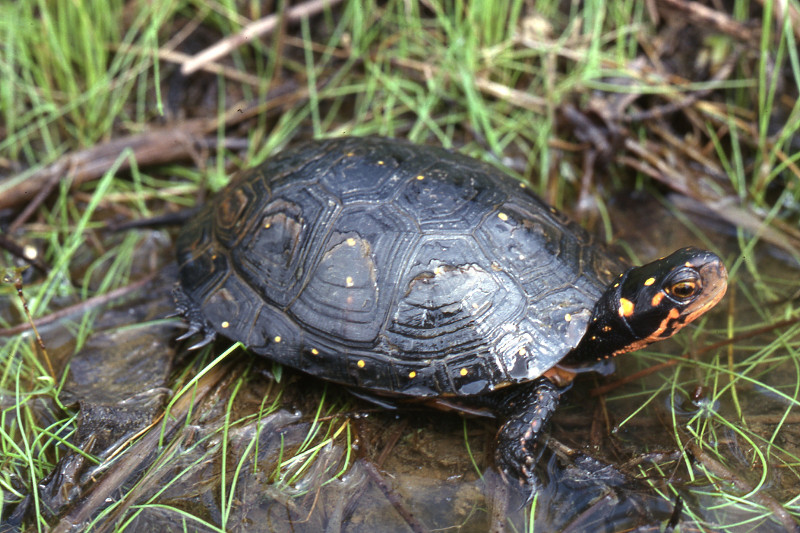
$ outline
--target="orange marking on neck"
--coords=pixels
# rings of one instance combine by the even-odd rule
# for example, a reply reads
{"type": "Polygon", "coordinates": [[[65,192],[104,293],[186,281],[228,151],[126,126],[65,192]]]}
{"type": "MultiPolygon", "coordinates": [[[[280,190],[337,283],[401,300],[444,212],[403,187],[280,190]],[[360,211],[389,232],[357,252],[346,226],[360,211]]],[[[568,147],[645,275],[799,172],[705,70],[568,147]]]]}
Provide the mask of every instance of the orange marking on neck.
{"type": "Polygon", "coordinates": [[[659,324],[658,328],[647,337],[636,341],[617,351],[612,354],[614,356],[638,350],[645,347],[654,342],[662,340],[671,336],[681,329],[687,323],[685,320],[680,322],[666,337],[662,336],[665,330],[670,326],[672,322],[679,318],[681,314],[678,308],[672,308],[664,319],[659,324]]]}

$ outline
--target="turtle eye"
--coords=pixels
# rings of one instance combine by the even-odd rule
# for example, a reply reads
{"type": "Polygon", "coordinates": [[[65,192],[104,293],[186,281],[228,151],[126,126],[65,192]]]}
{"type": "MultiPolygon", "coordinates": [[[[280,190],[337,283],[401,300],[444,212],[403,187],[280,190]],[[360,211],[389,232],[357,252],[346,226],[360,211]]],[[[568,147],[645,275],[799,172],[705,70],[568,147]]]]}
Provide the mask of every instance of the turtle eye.
{"type": "Polygon", "coordinates": [[[669,293],[680,299],[686,299],[690,298],[696,294],[698,290],[698,285],[695,281],[689,280],[684,280],[673,283],[668,289],[669,293]]]}

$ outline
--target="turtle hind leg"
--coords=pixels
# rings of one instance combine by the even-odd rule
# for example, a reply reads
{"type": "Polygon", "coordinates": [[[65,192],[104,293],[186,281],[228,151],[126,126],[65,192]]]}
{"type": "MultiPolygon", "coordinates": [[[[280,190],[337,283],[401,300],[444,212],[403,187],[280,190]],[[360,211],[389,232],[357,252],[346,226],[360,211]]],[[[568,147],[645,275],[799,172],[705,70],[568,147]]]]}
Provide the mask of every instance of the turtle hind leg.
{"type": "Polygon", "coordinates": [[[172,292],[176,307],[176,313],[170,316],[182,316],[187,323],[188,327],[187,331],[177,338],[178,341],[186,339],[198,333],[203,333],[203,338],[188,349],[193,350],[198,349],[208,344],[214,340],[216,336],[216,332],[205,318],[197,307],[185,293],[179,283],[175,283],[172,292]]]}
{"type": "Polygon", "coordinates": [[[506,403],[498,409],[498,413],[505,421],[497,434],[495,457],[497,466],[506,480],[515,479],[522,485],[524,490],[532,496],[537,485],[534,468],[543,450],[543,443],[541,437],[546,425],[559,403],[560,393],[558,387],[546,378],[539,378],[522,389],[515,391],[506,403]]]}

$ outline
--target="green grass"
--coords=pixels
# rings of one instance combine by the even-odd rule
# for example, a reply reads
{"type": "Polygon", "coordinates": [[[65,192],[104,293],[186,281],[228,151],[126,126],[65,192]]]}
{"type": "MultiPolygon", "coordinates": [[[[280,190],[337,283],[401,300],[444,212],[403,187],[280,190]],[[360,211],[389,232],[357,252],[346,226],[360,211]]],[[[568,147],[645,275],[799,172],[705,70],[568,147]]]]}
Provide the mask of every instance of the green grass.
{"type": "MultiPolygon", "coordinates": [[[[219,74],[201,74],[183,87],[200,90],[201,97],[177,102],[177,109],[219,121],[194,161],[116,172],[133,154],[123,150],[103,177],[70,189],[66,176],[12,239],[37,246],[50,272],[31,276],[23,289],[36,319],[128,284],[171,262],[168,230],[115,235],[105,231],[110,220],[140,219],[196,204],[199,192],[223,187],[232,168],[252,166],[299,139],[343,134],[392,136],[454,148],[508,170],[556,205],[572,212],[581,192],[584,160],[580,126],[564,121],[564,106],[607,114],[625,130],[619,137],[640,147],[618,146],[596,168],[589,191],[595,207],[575,214],[615,241],[609,190],[652,190],[698,241],[726,256],[732,291],[714,316],[680,337],[678,346],[687,353],[797,315],[797,271],[760,260],[766,249],[778,249],[788,262],[800,260],[798,161],[800,59],[790,19],[760,16],[757,39],[748,45],[712,32],[697,43],[690,66],[710,73],[700,81],[667,77],[640,58],[653,56],[665,26],[655,27],[644,2],[586,2],[562,11],[558,2],[537,2],[535,13],[524,2],[454,1],[420,3],[389,0],[385,3],[351,1],[237,50],[220,62],[255,78],[253,85],[219,74]],[[730,242],[699,227],[665,195],[670,186],[651,180],[652,168],[675,180],[686,174],[699,199],[717,210],[735,232],[730,242]],[[649,121],[615,121],[612,96],[641,95],[634,103],[644,111],[707,89],[714,92],[673,115],[674,138],[668,138],[649,121]],[[732,56],[736,61],[733,75],[721,82],[706,81],[732,56]],[[226,142],[244,140],[246,149],[226,148],[226,142]]],[[[211,37],[190,46],[208,45],[262,15],[258,2],[50,2],[42,1],[0,3],[0,197],[67,154],[128,135],[181,124],[168,118],[176,66],[158,57],[181,44],[176,37],[185,25],[197,24],[211,37]]],[[[660,472],[652,490],[671,502],[676,494],[699,494],[744,513],[735,520],[758,521],[765,512],[755,493],[772,489],[776,470],[785,479],[800,480],[800,457],[789,437],[800,404],[797,324],[740,341],[685,361],[608,397],[608,403],[623,405],[623,423],[658,412],[665,397],[688,399],[697,384],[704,384],[707,400],[726,407],[683,417],[667,412],[674,450],[695,443],[734,472],[748,472],[749,493],[691,461],[643,469],[660,472]],[[772,424],[760,423],[759,394],[777,403],[772,424]],[[729,452],[711,444],[729,440],[748,462],[746,468],[729,452]]],[[[204,420],[199,408],[185,410],[181,436],[163,434],[149,479],[173,479],[129,508],[107,507],[96,520],[116,517],[122,530],[147,508],[180,512],[188,529],[197,521],[213,529],[231,525],[241,489],[258,469],[259,431],[231,452],[232,434],[255,428],[279,408],[276,402],[246,413],[248,387],[264,378],[247,370],[230,379],[217,402],[219,427],[184,447],[185,433],[204,420]],[[162,496],[211,457],[222,457],[215,485],[221,501],[218,520],[178,503],[164,505],[162,496]],[[179,449],[196,451],[189,463],[174,463],[179,449]]],[[[7,503],[31,494],[33,516],[44,517],[37,487],[64,455],[76,430],[76,408],[62,405],[59,396],[68,359],[94,331],[103,311],[95,309],[59,323],[73,340],[64,348],[47,346],[60,373],[50,377],[41,353],[28,335],[0,336],[0,492],[7,503]]],[[[266,474],[272,483],[299,500],[342,476],[352,463],[353,427],[341,415],[353,406],[319,394],[287,447],[266,474]],[[334,445],[346,453],[333,461],[328,454],[334,445]],[[310,471],[324,480],[304,486],[310,471]]],[[[183,363],[173,374],[174,404],[221,364],[215,353],[183,363]]],[[[12,284],[0,286],[0,329],[24,322],[24,314],[12,284]]],[[[744,21],[761,12],[762,3],[736,0],[732,19],[744,21]]],[[[771,493],[796,520],[800,514],[800,500],[777,487],[771,493]]],[[[630,371],[675,357],[656,347],[630,365],[630,371]]],[[[687,513],[702,528],[713,529],[702,509],[687,504],[687,513]]],[[[480,468],[480,452],[468,442],[469,458],[480,468]]],[[[40,532],[49,528],[43,517],[26,525],[40,532]]],[[[11,267],[14,258],[0,251],[0,266],[11,267]]],[[[620,243],[634,257],[636,243],[620,243]]]]}

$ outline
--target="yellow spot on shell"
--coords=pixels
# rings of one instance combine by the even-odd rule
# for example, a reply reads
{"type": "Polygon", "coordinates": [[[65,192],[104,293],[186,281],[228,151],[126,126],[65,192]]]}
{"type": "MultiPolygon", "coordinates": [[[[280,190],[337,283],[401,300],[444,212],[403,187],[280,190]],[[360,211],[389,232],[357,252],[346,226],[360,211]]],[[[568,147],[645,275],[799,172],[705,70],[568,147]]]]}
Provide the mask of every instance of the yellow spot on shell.
{"type": "Polygon", "coordinates": [[[502,212],[499,212],[497,216],[503,221],[507,221],[509,217],[508,216],[508,215],[502,212]]]}
{"type": "Polygon", "coordinates": [[[311,351],[312,355],[319,355],[319,351],[315,348],[312,348],[311,351]]]}
{"type": "Polygon", "coordinates": [[[347,287],[352,287],[354,284],[353,279],[351,276],[347,276],[345,281],[347,287]]]}
{"type": "Polygon", "coordinates": [[[385,164],[383,160],[380,160],[376,163],[379,165],[383,165],[385,164]]]}
{"type": "Polygon", "coordinates": [[[620,298],[620,304],[619,313],[621,317],[629,317],[633,314],[635,307],[634,303],[629,300],[625,298],[620,298]]]}
{"type": "Polygon", "coordinates": [[[460,371],[460,375],[462,376],[466,376],[468,373],[468,372],[467,368],[462,368],[460,371]]]}
{"type": "Polygon", "coordinates": [[[409,371],[408,377],[412,379],[416,377],[416,373],[415,371],[411,371],[410,373],[409,371]]]}
{"type": "Polygon", "coordinates": [[[346,154],[349,157],[351,157],[355,155],[355,153],[351,151],[346,154]]]}
{"type": "Polygon", "coordinates": [[[422,180],[426,179],[425,178],[423,175],[420,175],[416,176],[416,179],[421,181],[422,180]]]}
{"type": "Polygon", "coordinates": [[[520,188],[525,188],[527,187],[525,183],[521,183],[519,184],[520,188]]]}
{"type": "Polygon", "coordinates": [[[265,223],[264,227],[265,229],[269,229],[271,227],[271,223],[270,222],[266,222],[268,223],[265,223]]]}
{"type": "Polygon", "coordinates": [[[227,321],[223,321],[221,324],[221,327],[224,328],[228,328],[230,325],[231,324],[227,321]]]}
{"type": "Polygon", "coordinates": [[[645,286],[651,286],[654,282],[655,284],[655,278],[653,277],[649,277],[644,283],[645,286]]]}
{"type": "Polygon", "coordinates": [[[346,241],[347,245],[352,247],[356,245],[356,240],[353,238],[347,238],[346,241]]]}
{"type": "Polygon", "coordinates": [[[280,343],[282,339],[281,336],[275,336],[273,340],[274,340],[275,343],[280,343]]]}
{"type": "Polygon", "coordinates": [[[564,318],[566,322],[570,322],[572,317],[570,313],[566,313],[564,318]]]}
{"type": "Polygon", "coordinates": [[[357,366],[360,368],[364,368],[366,364],[364,360],[360,360],[357,362],[357,366]]]}
{"type": "Polygon", "coordinates": [[[523,356],[527,354],[526,348],[522,347],[518,350],[518,355],[523,356]]]}
{"type": "Polygon", "coordinates": [[[687,261],[685,264],[686,267],[691,268],[693,267],[692,263],[687,261]]]}

